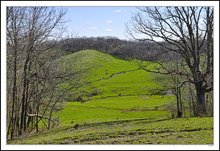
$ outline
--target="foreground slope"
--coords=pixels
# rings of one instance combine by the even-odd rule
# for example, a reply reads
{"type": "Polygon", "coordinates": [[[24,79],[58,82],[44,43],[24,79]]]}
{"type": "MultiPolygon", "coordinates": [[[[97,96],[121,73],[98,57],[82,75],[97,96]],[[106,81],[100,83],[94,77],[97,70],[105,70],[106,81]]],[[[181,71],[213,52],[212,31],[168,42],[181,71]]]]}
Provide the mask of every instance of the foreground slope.
{"type": "Polygon", "coordinates": [[[92,124],[80,125],[78,129],[74,129],[73,125],[68,125],[56,128],[51,130],[33,134],[24,138],[21,137],[7,143],[12,144],[213,144],[213,118],[209,117],[197,118],[168,119],[142,119],[124,120],[108,122],[104,122],[92,124]]]}

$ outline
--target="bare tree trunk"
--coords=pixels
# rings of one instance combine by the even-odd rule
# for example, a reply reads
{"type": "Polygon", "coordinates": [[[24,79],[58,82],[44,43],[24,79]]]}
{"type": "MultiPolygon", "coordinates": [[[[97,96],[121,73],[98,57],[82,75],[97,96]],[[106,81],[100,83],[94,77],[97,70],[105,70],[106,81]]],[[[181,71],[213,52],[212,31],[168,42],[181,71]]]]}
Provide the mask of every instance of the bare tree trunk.
{"type": "MultiPolygon", "coordinates": [[[[11,135],[11,139],[13,138],[14,126],[14,106],[16,99],[15,101],[16,97],[16,93],[17,89],[16,85],[17,81],[16,82],[17,78],[17,49],[15,49],[14,52],[14,73],[13,82],[14,80],[13,85],[13,95],[12,108],[11,123],[12,123],[11,126],[12,124],[11,135]]],[[[15,47],[17,44],[16,39],[15,41],[15,47]]]]}
{"type": "Polygon", "coordinates": [[[188,84],[189,93],[188,98],[188,102],[190,114],[190,117],[192,117],[192,103],[193,99],[192,98],[192,94],[191,93],[193,92],[190,92],[190,84],[188,84]]]}
{"type": "Polygon", "coordinates": [[[178,89],[177,87],[175,91],[177,92],[175,92],[177,104],[177,117],[179,117],[180,109],[179,105],[180,107],[179,103],[180,105],[179,98],[178,89]]]}
{"type": "Polygon", "coordinates": [[[26,113],[24,112],[28,111],[25,109],[27,109],[26,107],[28,87],[29,81],[28,83],[27,74],[28,64],[30,60],[30,56],[31,50],[28,50],[24,66],[23,70],[24,74],[23,79],[23,90],[22,94],[23,92],[22,99],[22,109],[21,116],[20,129],[24,128],[23,129],[24,133],[26,129],[26,113]]]}
{"type": "Polygon", "coordinates": [[[27,115],[28,103],[28,99],[29,95],[28,97],[29,93],[29,80],[27,83],[26,93],[25,106],[24,119],[24,133],[26,131],[27,125],[26,118],[27,120],[27,115]]]}
{"type": "Polygon", "coordinates": [[[10,130],[12,121],[11,119],[8,126],[7,137],[8,137],[10,133],[10,130]]]}
{"type": "MultiPolygon", "coordinates": [[[[25,108],[25,94],[26,84],[23,85],[23,89],[22,102],[22,109],[21,114],[20,127],[21,131],[23,129],[24,119],[24,114],[25,110],[24,112],[25,108]]],[[[25,83],[25,82],[24,81],[24,83],[25,83]]]]}
{"type": "Polygon", "coordinates": [[[202,83],[197,83],[195,84],[197,96],[198,108],[201,113],[206,113],[206,104],[205,91],[203,91],[201,84],[202,83]]]}
{"type": "Polygon", "coordinates": [[[37,106],[37,111],[36,124],[36,132],[40,131],[38,129],[38,121],[39,123],[38,119],[39,107],[39,103],[37,106]]]}

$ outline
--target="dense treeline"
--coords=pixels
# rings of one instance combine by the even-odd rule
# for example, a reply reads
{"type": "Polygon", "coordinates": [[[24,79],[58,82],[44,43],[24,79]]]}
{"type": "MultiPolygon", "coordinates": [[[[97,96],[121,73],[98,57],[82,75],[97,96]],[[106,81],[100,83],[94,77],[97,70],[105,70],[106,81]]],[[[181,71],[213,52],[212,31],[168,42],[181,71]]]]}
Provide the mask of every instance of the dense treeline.
{"type": "Polygon", "coordinates": [[[149,41],[131,41],[118,39],[117,37],[79,37],[75,38],[68,38],[61,41],[60,42],[60,48],[70,53],[72,53],[83,50],[88,49],[92,49],[96,50],[113,55],[114,56],[118,56],[124,58],[128,57],[129,58],[136,58],[144,60],[153,60],[157,59],[169,60],[173,58],[174,59],[173,55],[170,55],[173,53],[165,53],[166,51],[165,49],[157,44],[153,43],[149,41]]]}
{"type": "MultiPolygon", "coordinates": [[[[111,55],[116,56],[123,58],[135,58],[143,60],[156,61],[156,60],[165,61],[169,61],[174,60],[179,58],[183,58],[179,54],[172,52],[168,52],[167,49],[162,46],[161,45],[166,45],[168,48],[171,45],[165,42],[159,42],[162,44],[160,45],[155,43],[150,41],[127,40],[123,40],[116,37],[112,37],[108,36],[105,37],[83,37],[67,38],[63,39],[59,42],[59,46],[58,48],[69,53],[74,53],[82,50],[91,49],[97,50],[101,52],[107,53],[111,55]]],[[[206,45],[206,41],[203,47],[200,51],[203,53],[205,48],[207,44],[206,45]]]]}

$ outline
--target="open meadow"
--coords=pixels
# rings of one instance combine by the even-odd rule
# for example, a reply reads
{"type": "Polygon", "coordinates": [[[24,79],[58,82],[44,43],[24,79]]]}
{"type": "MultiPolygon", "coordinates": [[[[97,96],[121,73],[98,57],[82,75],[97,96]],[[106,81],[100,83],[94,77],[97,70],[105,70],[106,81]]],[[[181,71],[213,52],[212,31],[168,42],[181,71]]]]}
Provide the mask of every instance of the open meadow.
{"type": "MultiPolygon", "coordinates": [[[[82,84],[80,88],[72,92],[61,104],[63,109],[53,113],[53,117],[59,118],[59,125],[55,125],[48,132],[41,121],[39,125],[39,133],[32,132],[8,141],[8,144],[213,144],[213,117],[189,117],[189,110],[185,111],[183,118],[178,118],[171,112],[175,110],[175,96],[171,93],[163,89],[162,85],[170,81],[169,76],[147,72],[139,68],[139,61],[135,59],[123,59],[93,50],[85,50],[70,54],[59,58],[60,65],[64,67],[79,67],[78,64],[83,65],[81,68],[92,68],[82,76],[87,83],[82,84]],[[72,65],[71,60],[75,60],[72,65]]],[[[70,83],[62,83],[60,86],[61,89],[67,87],[70,83]]],[[[158,65],[152,64],[147,67],[152,70],[158,65]]]]}

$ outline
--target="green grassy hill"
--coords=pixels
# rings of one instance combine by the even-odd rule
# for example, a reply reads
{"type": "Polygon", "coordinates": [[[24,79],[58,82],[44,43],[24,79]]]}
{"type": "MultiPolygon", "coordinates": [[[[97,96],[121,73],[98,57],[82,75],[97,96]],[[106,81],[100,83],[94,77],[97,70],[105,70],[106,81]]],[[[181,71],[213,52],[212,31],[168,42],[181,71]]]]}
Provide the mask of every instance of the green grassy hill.
{"type": "MultiPolygon", "coordinates": [[[[175,100],[174,96],[166,95],[166,91],[161,91],[161,84],[169,81],[169,77],[155,74],[140,70],[138,65],[139,61],[134,59],[122,59],[103,53],[93,50],[86,50],[64,56],[58,60],[61,67],[71,70],[83,70],[90,69],[79,77],[82,84],[79,90],[72,92],[68,99],[69,101],[64,103],[63,110],[59,111],[54,116],[59,117],[60,121],[60,125],[49,131],[45,131],[37,134],[31,134],[25,138],[18,138],[8,143],[29,144],[116,144],[203,144],[213,144],[213,118],[209,117],[203,118],[183,118],[179,119],[171,118],[171,113],[167,110],[171,103],[175,100]],[[73,128],[75,124],[79,124],[78,129],[73,128]],[[79,96],[83,100],[75,101],[79,96]]],[[[147,68],[152,69],[158,66],[152,64],[147,68]]],[[[66,82],[63,86],[68,85],[66,82]]]]}
{"type": "MultiPolygon", "coordinates": [[[[67,102],[63,110],[56,115],[60,118],[61,123],[68,124],[72,121],[76,123],[82,123],[95,122],[106,121],[131,119],[153,117],[162,117],[167,116],[167,111],[164,110],[164,106],[171,101],[173,97],[162,95],[152,95],[151,89],[159,89],[160,87],[155,81],[155,74],[140,70],[138,64],[137,60],[132,59],[126,60],[119,59],[104,53],[98,52],[94,50],[85,50],[63,57],[60,61],[65,65],[69,64],[69,60],[76,60],[73,64],[83,64],[87,67],[92,67],[91,72],[87,73],[88,77],[85,77],[88,82],[89,82],[90,86],[86,85],[86,84],[80,89],[82,93],[81,94],[84,100],[79,102],[67,102]],[[93,92],[97,92],[97,95],[91,96],[87,96],[93,92]],[[80,60],[74,59],[76,58],[80,58],[80,60]]],[[[153,94],[166,94],[163,92],[155,91],[153,94]]]]}

